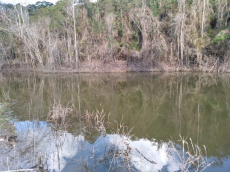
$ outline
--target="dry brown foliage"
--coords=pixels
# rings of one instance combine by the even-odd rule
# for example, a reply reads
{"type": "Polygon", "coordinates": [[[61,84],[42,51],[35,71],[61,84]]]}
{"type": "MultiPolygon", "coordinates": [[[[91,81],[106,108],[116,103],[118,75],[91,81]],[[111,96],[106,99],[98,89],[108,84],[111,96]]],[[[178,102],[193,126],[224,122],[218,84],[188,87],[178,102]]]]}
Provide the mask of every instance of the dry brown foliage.
{"type": "Polygon", "coordinates": [[[191,138],[190,138],[188,142],[187,139],[182,137],[180,134],[180,140],[178,140],[182,145],[181,151],[178,150],[176,143],[175,143],[170,140],[170,144],[172,148],[172,151],[175,152],[179,159],[181,163],[180,170],[182,172],[188,172],[192,169],[194,168],[196,172],[200,171],[204,171],[207,167],[211,165],[213,163],[209,163],[206,157],[207,157],[207,154],[205,145],[203,145],[205,154],[205,157],[203,154],[201,148],[197,145],[199,144],[194,144],[191,138]]]}

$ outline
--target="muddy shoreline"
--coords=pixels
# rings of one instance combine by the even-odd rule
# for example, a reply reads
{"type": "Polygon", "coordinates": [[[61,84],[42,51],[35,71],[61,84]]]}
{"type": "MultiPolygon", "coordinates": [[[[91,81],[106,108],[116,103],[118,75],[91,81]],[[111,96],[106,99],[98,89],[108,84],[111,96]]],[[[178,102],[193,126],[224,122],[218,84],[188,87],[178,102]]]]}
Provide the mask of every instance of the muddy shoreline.
{"type": "Polygon", "coordinates": [[[16,64],[2,64],[0,70],[1,73],[6,73],[16,72],[23,73],[27,72],[56,73],[115,73],[138,72],[214,72],[212,73],[219,72],[226,72],[226,73],[230,72],[230,67],[223,64],[224,65],[214,66],[203,66],[199,67],[195,66],[182,66],[174,65],[163,63],[154,64],[143,62],[133,63],[129,64],[128,62],[124,61],[117,61],[110,63],[104,63],[100,61],[95,61],[91,62],[81,62],[78,68],[78,65],[73,63],[68,64],[54,65],[38,65],[34,67],[26,64],[14,63],[16,64]]]}

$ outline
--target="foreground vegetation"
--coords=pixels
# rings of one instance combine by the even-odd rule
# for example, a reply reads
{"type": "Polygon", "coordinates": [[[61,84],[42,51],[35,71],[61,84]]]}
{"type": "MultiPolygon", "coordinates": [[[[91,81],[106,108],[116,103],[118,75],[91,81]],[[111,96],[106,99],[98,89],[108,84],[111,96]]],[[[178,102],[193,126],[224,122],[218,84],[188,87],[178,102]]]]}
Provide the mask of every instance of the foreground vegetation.
{"type": "MultiPolygon", "coordinates": [[[[193,69],[209,71],[229,71],[230,41],[230,0],[181,0],[177,1],[173,0],[99,0],[95,3],[92,3],[87,0],[82,0],[78,3],[73,0],[61,0],[55,5],[45,2],[39,2],[35,5],[22,6],[19,4],[14,6],[9,4],[0,4],[0,55],[2,68],[7,67],[2,64],[22,64],[32,68],[37,68],[51,70],[59,69],[62,67],[79,71],[80,68],[95,68],[95,63],[100,63],[100,67],[106,68],[106,64],[118,64],[118,70],[145,70],[158,69],[165,70],[170,69],[175,70],[179,67],[181,69],[193,69]]],[[[111,69],[115,65],[109,65],[111,69]]]]}

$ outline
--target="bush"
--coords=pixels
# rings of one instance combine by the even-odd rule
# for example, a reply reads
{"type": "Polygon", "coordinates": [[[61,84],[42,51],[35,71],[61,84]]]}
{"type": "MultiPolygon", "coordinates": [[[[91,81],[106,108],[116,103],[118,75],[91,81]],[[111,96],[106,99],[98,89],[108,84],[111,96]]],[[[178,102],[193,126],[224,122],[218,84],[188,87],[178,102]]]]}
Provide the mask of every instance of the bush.
{"type": "Polygon", "coordinates": [[[212,43],[217,44],[230,38],[230,33],[229,29],[224,29],[226,30],[223,30],[218,34],[216,36],[212,41],[212,43]]]}

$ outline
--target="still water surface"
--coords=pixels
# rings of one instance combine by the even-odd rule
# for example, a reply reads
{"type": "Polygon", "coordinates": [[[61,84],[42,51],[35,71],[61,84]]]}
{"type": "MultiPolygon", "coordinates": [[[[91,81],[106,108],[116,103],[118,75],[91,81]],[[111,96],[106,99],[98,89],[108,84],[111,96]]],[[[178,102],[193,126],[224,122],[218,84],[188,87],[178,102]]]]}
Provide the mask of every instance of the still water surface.
{"type": "MultiPolygon", "coordinates": [[[[98,132],[88,133],[82,132],[84,123],[69,119],[68,126],[54,131],[53,124],[46,119],[49,110],[54,101],[59,102],[64,106],[74,105],[79,113],[85,113],[86,110],[90,111],[101,110],[108,114],[111,121],[123,121],[128,128],[134,128],[131,133],[135,136],[127,142],[131,147],[138,150],[147,158],[158,163],[152,164],[145,160],[137,151],[133,151],[130,158],[132,163],[129,170],[142,171],[178,171],[180,163],[176,154],[168,154],[168,146],[169,140],[178,141],[180,136],[190,138],[201,147],[206,146],[207,150],[207,160],[214,163],[205,170],[210,171],[230,171],[230,74],[217,74],[157,73],[135,73],[125,74],[87,74],[71,75],[67,74],[47,75],[26,75],[19,74],[3,76],[0,82],[0,110],[7,102],[7,107],[0,111],[1,115],[12,124],[19,139],[15,147],[0,148],[0,170],[30,168],[36,165],[40,156],[46,159],[46,167],[51,171],[110,171],[115,168],[105,163],[98,164],[98,161],[109,143],[119,147],[122,139],[120,135],[111,133],[101,136],[98,132]]],[[[117,161],[112,164],[117,167],[117,161]]]]}

